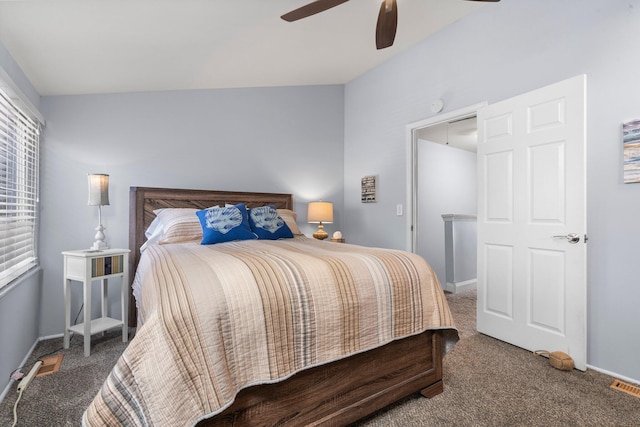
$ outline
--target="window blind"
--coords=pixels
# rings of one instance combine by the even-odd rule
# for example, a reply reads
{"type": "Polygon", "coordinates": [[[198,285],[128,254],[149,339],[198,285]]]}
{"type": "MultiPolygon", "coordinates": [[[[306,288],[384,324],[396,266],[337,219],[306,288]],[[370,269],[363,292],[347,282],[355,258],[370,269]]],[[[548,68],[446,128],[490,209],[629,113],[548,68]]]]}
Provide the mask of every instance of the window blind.
{"type": "Polygon", "coordinates": [[[37,252],[36,243],[37,239],[38,205],[39,135],[40,131],[39,124],[21,111],[6,93],[0,89],[0,288],[4,286],[37,264],[37,252]]]}

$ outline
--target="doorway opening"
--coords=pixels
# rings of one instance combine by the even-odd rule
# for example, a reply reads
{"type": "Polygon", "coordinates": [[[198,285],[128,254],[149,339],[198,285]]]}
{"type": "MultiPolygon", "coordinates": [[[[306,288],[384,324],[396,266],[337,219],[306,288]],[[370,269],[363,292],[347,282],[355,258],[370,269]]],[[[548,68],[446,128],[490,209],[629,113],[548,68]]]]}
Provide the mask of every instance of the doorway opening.
{"type": "Polygon", "coordinates": [[[456,292],[476,287],[476,215],[477,205],[476,164],[477,130],[476,111],[487,104],[483,103],[414,123],[409,125],[409,180],[408,210],[409,234],[409,250],[420,255],[430,263],[445,291],[456,292]]]}

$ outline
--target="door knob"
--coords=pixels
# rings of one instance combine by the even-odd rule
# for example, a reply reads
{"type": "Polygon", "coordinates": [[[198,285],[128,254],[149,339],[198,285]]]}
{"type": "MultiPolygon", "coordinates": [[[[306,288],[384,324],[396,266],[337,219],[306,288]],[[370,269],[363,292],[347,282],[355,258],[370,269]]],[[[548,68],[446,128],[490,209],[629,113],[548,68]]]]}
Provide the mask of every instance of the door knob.
{"type": "Polygon", "coordinates": [[[580,236],[576,233],[570,233],[566,235],[557,235],[552,237],[555,238],[561,238],[566,239],[569,243],[574,244],[578,243],[580,240],[580,236]]]}

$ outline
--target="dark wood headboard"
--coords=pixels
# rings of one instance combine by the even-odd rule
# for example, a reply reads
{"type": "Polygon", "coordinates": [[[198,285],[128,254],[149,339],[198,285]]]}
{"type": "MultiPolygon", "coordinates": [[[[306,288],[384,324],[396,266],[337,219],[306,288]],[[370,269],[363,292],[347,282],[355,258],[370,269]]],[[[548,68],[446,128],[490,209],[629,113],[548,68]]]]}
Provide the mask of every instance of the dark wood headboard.
{"type": "MultiPolygon", "coordinates": [[[[130,279],[133,280],[140,256],[140,247],[146,240],[144,233],[155,217],[154,210],[164,208],[191,208],[204,209],[212,206],[244,203],[248,207],[257,207],[267,205],[274,205],[279,209],[293,209],[293,198],[291,194],[277,193],[243,192],[162,188],[140,187],[130,187],[130,199],[129,210],[130,214],[129,227],[129,246],[131,253],[129,260],[130,279]]],[[[130,289],[129,304],[129,326],[135,326],[137,317],[135,302],[130,289]]]]}

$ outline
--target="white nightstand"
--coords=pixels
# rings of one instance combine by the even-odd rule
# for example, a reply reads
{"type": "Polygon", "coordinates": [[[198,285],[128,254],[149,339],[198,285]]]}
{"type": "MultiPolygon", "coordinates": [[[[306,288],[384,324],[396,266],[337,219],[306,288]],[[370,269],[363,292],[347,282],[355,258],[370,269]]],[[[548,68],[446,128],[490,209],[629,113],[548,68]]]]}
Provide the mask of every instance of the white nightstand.
{"type": "Polygon", "coordinates": [[[122,327],[122,342],[128,342],[128,258],[130,250],[126,249],[107,249],[98,251],[94,250],[79,250],[62,252],[64,259],[64,289],[65,323],[63,347],[69,349],[70,331],[80,334],[84,336],[84,357],[90,356],[90,345],[91,335],[118,327],[122,327]],[[72,280],[82,282],[84,295],[84,322],[76,325],[71,326],[70,299],[70,284],[72,280]],[[122,281],[121,290],[121,304],[122,320],[114,319],[107,316],[108,293],[108,279],[120,276],[122,281]],[[91,321],[91,285],[94,280],[101,280],[101,317],[91,321]]]}

